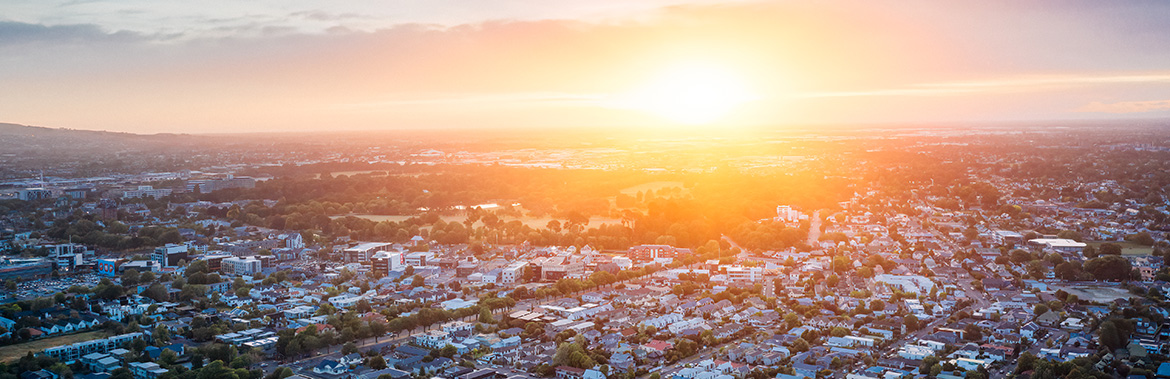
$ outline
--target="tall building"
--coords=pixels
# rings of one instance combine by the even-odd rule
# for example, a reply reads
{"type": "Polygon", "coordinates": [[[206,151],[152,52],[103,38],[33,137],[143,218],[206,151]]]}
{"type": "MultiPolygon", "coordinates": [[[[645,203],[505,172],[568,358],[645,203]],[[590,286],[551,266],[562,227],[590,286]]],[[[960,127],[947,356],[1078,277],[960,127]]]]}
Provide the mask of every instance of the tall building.
{"type": "Polygon", "coordinates": [[[155,248],[151,256],[151,260],[157,262],[163,266],[177,266],[179,262],[188,259],[188,246],[175,244],[165,244],[167,245],[155,248]]]}
{"type": "Polygon", "coordinates": [[[346,262],[369,262],[375,253],[382,251],[388,251],[392,250],[392,243],[365,242],[343,250],[343,252],[346,262]]]}
{"type": "Polygon", "coordinates": [[[84,255],[87,250],[83,244],[67,244],[45,245],[41,247],[48,249],[48,253],[47,257],[52,261],[56,270],[63,271],[71,271],[84,262],[84,255]]]}
{"type": "Polygon", "coordinates": [[[253,275],[262,271],[262,261],[250,256],[248,257],[234,257],[223,259],[221,264],[223,272],[238,275],[253,275]]]}
{"type": "Polygon", "coordinates": [[[222,268],[222,264],[223,260],[234,256],[230,254],[225,254],[221,252],[216,252],[218,253],[207,254],[197,257],[194,259],[202,260],[206,262],[208,267],[209,272],[219,272],[222,268]]]}
{"type": "Polygon", "coordinates": [[[510,264],[503,269],[500,276],[499,281],[502,284],[511,284],[520,281],[523,277],[527,265],[528,267],[528,262],[524,261],[517,261],[510,264]]]}
{"type": "Polygon", "coordinates": [[[387,275],[389,272],[406,265],[404,253],[398,252],[380,251],[375,253],[371,259],[372,267],[372,272],[377,272],[383,275],[387,275]]]}

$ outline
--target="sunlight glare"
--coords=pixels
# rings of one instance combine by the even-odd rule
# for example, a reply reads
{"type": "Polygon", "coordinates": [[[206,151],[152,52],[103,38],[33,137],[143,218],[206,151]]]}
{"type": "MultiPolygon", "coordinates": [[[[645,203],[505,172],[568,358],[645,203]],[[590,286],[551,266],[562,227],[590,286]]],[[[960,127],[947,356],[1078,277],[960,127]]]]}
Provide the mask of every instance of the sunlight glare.
{"type": "Polygon", "coordinates": [[[753,99],[748,90],[741,79],[725,68],[712,65],[702,65],[692,64],[678,66],[662,71],[643,86],[631,93],[624,102],[626,107],[650,113],[684,124],[707,124],[722,118],[740,105],[753,99]]]}

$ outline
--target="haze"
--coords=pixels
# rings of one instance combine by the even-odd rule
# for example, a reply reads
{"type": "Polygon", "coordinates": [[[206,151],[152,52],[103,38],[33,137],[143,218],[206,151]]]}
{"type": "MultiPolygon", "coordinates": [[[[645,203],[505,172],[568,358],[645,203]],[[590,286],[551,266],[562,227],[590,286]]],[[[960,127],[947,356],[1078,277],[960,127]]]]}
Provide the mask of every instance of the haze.
{"type": "Polygon", "coordinates": [[[208,133],[468,127],[472,128],[621,127],[660,129],[857,123],[1162,118],[1170,113],[1170,3],[1149,1],[1115,2],[1067,1],[833,1],[829,2],[601,1],[447,1],[287,2],[42,1],[0,6],[0,121],[58,127],[137,132],[208,133]],[[705,77],[674,76],[662,85],[662,73],[697,65],[711,68],[705,77]]]}

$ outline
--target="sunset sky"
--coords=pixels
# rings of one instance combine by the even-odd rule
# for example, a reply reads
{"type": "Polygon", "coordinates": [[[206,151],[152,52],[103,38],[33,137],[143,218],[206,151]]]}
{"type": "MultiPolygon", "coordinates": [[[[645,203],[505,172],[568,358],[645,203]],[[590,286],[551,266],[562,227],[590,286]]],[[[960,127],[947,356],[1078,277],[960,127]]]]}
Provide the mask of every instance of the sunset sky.
{"type": "Polygon", "coordinates": [[[1170,110],[1170,1],[832,1],[506,0],[256,1],[43,0],[0,4],[0,121],[42,126],[139,132],[244,132],[459,127],[722,127],[866,123],[929,123],[995,121],[1165,118],[1170,110]]]}

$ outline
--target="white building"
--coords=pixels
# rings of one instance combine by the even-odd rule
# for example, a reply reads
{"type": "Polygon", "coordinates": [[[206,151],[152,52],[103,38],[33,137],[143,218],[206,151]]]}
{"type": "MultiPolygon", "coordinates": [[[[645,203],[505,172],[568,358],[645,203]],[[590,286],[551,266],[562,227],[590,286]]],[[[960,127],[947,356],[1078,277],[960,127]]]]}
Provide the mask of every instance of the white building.
{"type": "Polygon", "coordinates": [[[328,300],[334,307],[343,309],[352,307],[365,298],[364,296],[359,296],[347,293],[343,293],[339,295],[331,297],[328,300]]]}
{"type": "Polygon", "coordinates": [[[516,283],[523,277],[528,262],[524,261],[516,261],[503,268],[500,274],[499,283],[504,285],[516,283]]]}
{"type": "Polygon", "coordinates": [[[125,190],[121,193],[123,198],[138,198],[149,197],[157,199],[163,197],[168,196],[172,193],[172,189],[156,189],[148,185],[138,186],[137,189],[131,190],[125,190]]]}
{"type": "Polygon", "coordinates": [[[254,257],[249,256],[247,257],[236,257],[226,258],[221,261],[221,269],[225,272],[237,275],[254,275],[262,271],[262,262],[254,257]]]}
{"type": "Polygon", "coordinates": [[[374,254],[380,251],[387,251],[392,250],[392,244],[388,243],[366,242],[368,243],[361,243],[349,248],[344,249],[343,252],[345,258],[347,262],[365,262],[370,261],[374,254]]]}
{"type": "Polygon", "coordinates": [[[875,282],[887,284],[903,292],[918,294],[929,294],[931,290],[935,287],[935,283],[928,278],[918,275],[901,275],[881,274],[874,277],[875,282]]]}
{"type": "Polygon", "coordinates": [[[1062,253],[1081,253],[1088,244],[1082,242],[1078,242],[1070,239],[1054,238],[1040,238],[1029,240],[1028,242],[1030,246],[1037,247],[1062,253]]]}
{"type": "Polygon", "coordinates": [[[732,282],[752,282],[762,280],[763,276],[763,269],[759,267],[728,266],[726,268],[728,280],[732,282]]]}

